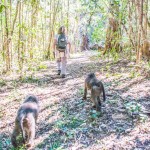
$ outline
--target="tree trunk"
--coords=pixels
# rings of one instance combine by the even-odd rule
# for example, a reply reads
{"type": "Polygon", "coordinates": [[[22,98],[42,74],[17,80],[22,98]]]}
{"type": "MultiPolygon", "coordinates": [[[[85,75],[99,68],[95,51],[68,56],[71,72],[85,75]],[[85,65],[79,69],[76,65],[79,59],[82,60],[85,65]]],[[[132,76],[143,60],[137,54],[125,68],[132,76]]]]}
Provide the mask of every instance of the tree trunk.
{"type": "Polygon", "coordinates": [[[54,9],[52,21],[52,27],[50,29],[49,34],[50,32],[49,38],[49,42],[47,50],[47,56],[45,56],[49,59],[51,55],[51,48],[54,36],[54,30],[56,18],[57,11],[58,13],[59,0],[58,0],[56,6],[55,5],[55,1],[54,4],[54,8],[53,6],[54,9]]]}
{"type": "Polygon", "coordinates": [[[109,19],[109,21],[106,33],[106,36],[105,49],[103,53],[104,54],[108,51],[110,51],[119,52],[121,48],[120,44],[120,40],[122,36],[120,31],[121,27],[121,23],[119,22],[121,22],[119,17],[117,17],[119,13],[119,5],[114,3],[113,1],[110,5],[110,10],[112,18],[111,16],[109,19]]]}
{"type": "Polygon", "coordinates": [[[5,51],[6,63],[6,71],[9,71],[10,69],[10,63],[11,65],[10,58],[10,43],[9,28],[8,24],[9,20],[9,16],[8,5],[7,7],[8,3],[6,0],[4,1],[5,3],[5,7],[6,5],[5,10],[5,32],[4,45],[5,49],[4,47],[5,51]]]}
{"type": "Polygon", "coordinates": [[[118,21],[114,18],[109,18],[109,24],[107,28],[106,34],[106,38],[105,49],[103,54],[105,54],[107,51],[116,50],[114,51],[119,52],[120,48],[120,42],[119,44],[120,40],[120,36],[119,32],[120,34],[119,27],[120,29],[118,21]]]}

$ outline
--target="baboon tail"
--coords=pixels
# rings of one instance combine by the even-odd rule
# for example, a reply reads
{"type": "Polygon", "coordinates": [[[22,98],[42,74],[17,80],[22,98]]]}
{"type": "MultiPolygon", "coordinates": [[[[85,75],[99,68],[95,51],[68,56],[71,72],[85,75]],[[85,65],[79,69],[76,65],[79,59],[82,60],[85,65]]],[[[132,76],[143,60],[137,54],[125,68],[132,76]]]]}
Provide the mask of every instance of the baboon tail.
{"type": "Polygon", "coordinates": [[[23,142],[25,145],[25,133],[23,124],[25,119],[25,116],[23,116],[20,122],[21,133],[22,135],[23,142]]]}
{"type": "Polygon", "coordinates": [[[103,84],[102,85],[103,97],[103,101],[107,100],[106,99],[105,90],[103,84]]]}

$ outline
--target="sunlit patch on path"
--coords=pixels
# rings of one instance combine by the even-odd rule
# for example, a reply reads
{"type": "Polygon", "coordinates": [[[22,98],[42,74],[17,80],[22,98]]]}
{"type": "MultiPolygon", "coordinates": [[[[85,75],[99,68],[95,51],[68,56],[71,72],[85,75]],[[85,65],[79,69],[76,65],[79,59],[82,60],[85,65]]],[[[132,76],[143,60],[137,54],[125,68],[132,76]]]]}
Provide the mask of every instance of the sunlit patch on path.
{"type": "Polygon", "coordinates": [[[150,100],[150,85],[149,87],[150,80],[144,76],[134,76],[131,72],[131,68],[126,67],[129,61],[119,62],[116,64],[110,61],[106,61],[97,57],[98,52],[87,51],[72,56],[68,61],[67,71],[67,75],[65,79],[60,78],[57,73],[55,62],[45,62],[47,69],[36,71],[32,76],[26,77],[21,81],[18,79],[6,81],[6,85],[1,88],[0,95],[0,149],[11,149],[10,136],[14,125],[14,121],[17,110],[26,94],[31,93],[37,95],[40,99],[41,112],[40,113],[36,129],[37,129],[34,149],[70,149],[74,150],[89,149],[123,149],[144,148],[150,146],[149,137],[150,132],[149,129],[149,118],[137,116],[131,116],[125,106],[131,107],[128,103],[132,101],[138,103],[138,107],[143,106],[141,107],[149,108],[150,104],[148,100],[150,100]],[[104,84],[106,92],[106,103],[102,103],[102,111],[100,114],[94,110],[90,101],[90,94],[87,101],[82,100],[85,75],[90,72],[95,72],[97,76],[104,84]],[[15,82],[15,86],[11,86],[14,84],[15,82]]]}

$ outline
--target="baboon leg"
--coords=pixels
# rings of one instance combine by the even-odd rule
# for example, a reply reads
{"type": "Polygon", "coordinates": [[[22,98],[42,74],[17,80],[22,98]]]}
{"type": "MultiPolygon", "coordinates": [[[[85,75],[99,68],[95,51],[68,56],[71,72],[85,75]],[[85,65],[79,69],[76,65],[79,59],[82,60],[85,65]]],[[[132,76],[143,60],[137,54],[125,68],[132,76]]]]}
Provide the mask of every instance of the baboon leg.
{"type": "Polygon", "coordinates": [[[101,111],[101,108],[97,99],[98,98],[95,98],[95,102],[96,108],[97,111],[101,111]]]}
{"type": "Polygon", "coordinates": [[[101,107],[101,101],[99,95],[97,98],[99,106],[101,107]]]}
{"type": "Polygon", "coordinates": [[[101,111],[101,103],[100,96],[98,96],[97,99],[100,109],[101,111]]]}
{"type": "Polygon", "coordinates": [[[13,131],[11,138],[12,145],[16,148],[18,146],[17,141],[17,136],[18,136],[20,132],[19,128],[15,127],[15,129],[13,131]]]}
{"type": "Polygon", "coordinates": [[[35,121],[32,126],[31,130],[29,134],[28,138],[27,142],[28,140],[27,144],[27,147],[32,147],[34,138],[35,138],[35,121]]]}
{"type": "Polygon", "coordinates": [[[86,99],[87,97],[87,88],[85,84],[84,93],[83,99],[86,99]]]}
{"type": "Polygon", "coordinates": [[[93,108],[94,106],[96,108],[95,98],[95,94],[93,90],[91,90],[91,100],[94,104],[93,108]]]}
{"type": "Polygon", "coordinates": [[[94,92],[94,90],[92,90],[91,93],[91,99],[95,106],[96,106],[96,110],[99,111],[101,110],[101,106],[100,108],[99,103],[97,97],[94,92]]]}

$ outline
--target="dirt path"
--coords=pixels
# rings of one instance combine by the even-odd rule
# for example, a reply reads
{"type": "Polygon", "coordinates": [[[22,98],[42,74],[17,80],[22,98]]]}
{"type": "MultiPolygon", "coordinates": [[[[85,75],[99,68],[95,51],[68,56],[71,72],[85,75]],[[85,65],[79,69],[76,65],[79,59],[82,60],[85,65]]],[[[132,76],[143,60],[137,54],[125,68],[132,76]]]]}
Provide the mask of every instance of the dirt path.
{"type": "Polygon", "coordinates": [[[64,149],[69,150],[91,150],[110,149],[114,150],[127,149],[150,149],[150,123],[148,117],[140,113],[141,110],[150,108],[150,79],[140,73],[135,71],[134,62],[131,63],[127,60],[122,60],[117,62],[102,60],[99,59],[96,52],[85,52],[81,54],[75,55],[70,59],[68,61],[67,77],[63,79],[56,75],[55,62],[45,62],[46,67],[48,68],[37,71],[33,74],[25,77],[22,80],[4,77],[5,84],[1,85],[0,94],[0,150],[11,149],[10,137],[14,124],[14,119],[18,108],[26,94],[31,93],[37,95],[40,99],[41,112],[38,120],[36,137],[34,150],[53,150],[55,149],[60,150],[64,149]],[[90,72],[96,72],[97,77],[104,83],[107,98],[106,103],[103,103],[101,113],[96,112],[92,107],[90,100],[84,101],[82,100],[83,90],[83,86],[85,75],[90,72]]]}

